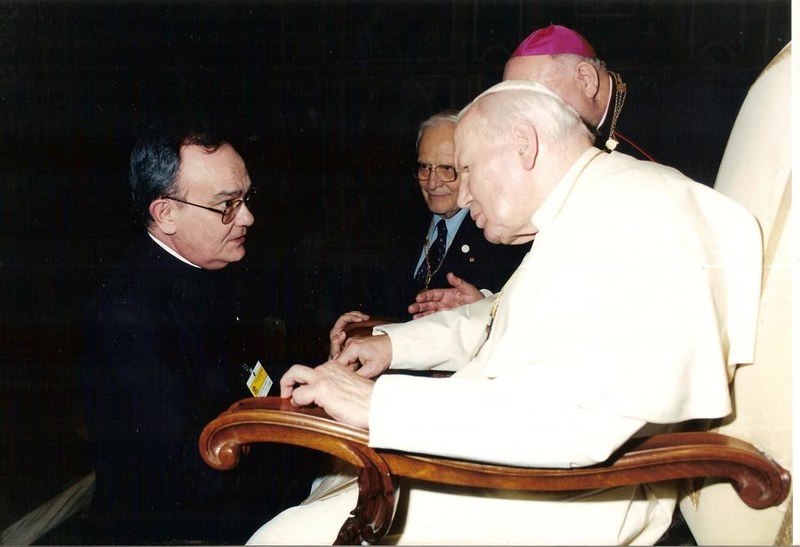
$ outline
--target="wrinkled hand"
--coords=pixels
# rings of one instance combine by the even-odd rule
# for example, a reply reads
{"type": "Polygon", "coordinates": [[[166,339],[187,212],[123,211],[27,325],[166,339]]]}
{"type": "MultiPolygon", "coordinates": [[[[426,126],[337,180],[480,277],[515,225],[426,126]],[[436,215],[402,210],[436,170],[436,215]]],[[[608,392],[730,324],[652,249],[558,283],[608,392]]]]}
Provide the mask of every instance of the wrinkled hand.
{"type": "Polygon", "coordinates": [[[368,378],[373,378],[384,372],[391,365],[392,353],[391,341],[388,335],[377,335],[360,338],[352,338],[347,341],[344,349],[334,361],[339,364],[355,371],[358,375],[368,378]]]}
{"type": "Polygon", "coordinates": [[[450,309],[478,301],[485,297],[478,288],[450,272],[446,277],[452,288],[440,289],[432,289],[421,293],[416,296],[416,301],[408,307],[409,313],[416,319],[423,317],[442,310],[450,309]]]}
{"type": "Polygon", "coordinates": [[[369,315],[358,311],[350,311],[340,316],[335,323],[329,334],[330,346],[329,355],[329,359],[334,359],[339,355],[343,348],[346,338],[345,327],[350,324],[369,320],[369,315]]]}
{"type": "Polygon", "coordinates": [[[329,361],[315,368],[299,365],[292,366],[280,380],[281,398],[291,398],[293,403],[299,406],[314,404],[324,409],[330,416],[339,421],[359,427],[367,429],[369,409],[374,382],[362,376],[334,361],[329,361]]]}

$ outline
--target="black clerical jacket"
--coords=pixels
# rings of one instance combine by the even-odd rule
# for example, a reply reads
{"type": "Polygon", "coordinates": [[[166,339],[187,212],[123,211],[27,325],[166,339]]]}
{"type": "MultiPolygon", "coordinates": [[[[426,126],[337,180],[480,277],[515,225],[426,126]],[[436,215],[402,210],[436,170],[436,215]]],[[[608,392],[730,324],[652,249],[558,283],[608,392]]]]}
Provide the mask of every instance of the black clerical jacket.
{"type": "MultiPolygon", "coordinates": [[[[92,508],[102,527],[100,541],[133,543],[201,541],[219,543],[242,542],[268,514],[297,501],[280,477],[292,475],[283,456],[287,447],[270,447],[275,459],[261,469],[246,468],[227,473],[212,469],[201,460],[197,442],[203,426],[235,401],[250,396],[244,381],[256,359],[266,360],[257,330],[240,304],[239,284],[227,270],[210,271],[192,267],[164,251],[146,235],[137,239],[96,292],[88,307],[86,345],[81,378],[86,420],[93,451],[97,482],[92,508]],[[253,484],[266,490],[254,493],[253,484]]],[[[309,476],[292,476],[298,487],[307,488],[309,476]]],[[[277,383],[282,371],[270,371],[277,383]]]]}

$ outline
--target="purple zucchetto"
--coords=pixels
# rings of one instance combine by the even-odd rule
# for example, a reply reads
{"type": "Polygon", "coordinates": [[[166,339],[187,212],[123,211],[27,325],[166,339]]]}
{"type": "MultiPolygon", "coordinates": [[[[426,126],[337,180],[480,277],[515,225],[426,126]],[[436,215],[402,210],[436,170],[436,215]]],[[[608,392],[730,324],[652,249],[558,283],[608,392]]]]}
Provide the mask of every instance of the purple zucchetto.
{"type": "Polygon", "coordinates": [[[551,24],[550,26],[536,30],[523,40],[510,57],[546,55],[572,54],[590,58],[596,58],[596,52],[589,42],[577,32],[564,26],[551,24]]]}

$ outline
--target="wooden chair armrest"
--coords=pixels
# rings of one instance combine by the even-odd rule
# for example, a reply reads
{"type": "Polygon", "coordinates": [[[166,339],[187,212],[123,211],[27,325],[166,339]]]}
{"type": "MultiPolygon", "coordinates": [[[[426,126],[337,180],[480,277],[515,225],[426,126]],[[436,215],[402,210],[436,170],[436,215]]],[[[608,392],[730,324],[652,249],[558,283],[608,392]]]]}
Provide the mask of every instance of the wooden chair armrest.
{"type": "Polygon", "coordinates": [[[199,441],[200,453],[207,463],[217,469],[230,469],[237,465],[241,456],[241,446],[256,442],[278,442],[306,447],[336,456],[360,468],[358,504],[340,531],[337,544],[376,543],[390,528],[395,505],[395,493],[399,476],[447,484],[533,491],[573,491],[701,477],[716,478],[730,482],[743,502],[754,509],[778,505],[788,496],[791,480],[789,472],[750,444],[735,438],[711,432],[672,433],[631,440],[606,462],[596,466],[571,469],[528,468],[487,464],[370,448],[368,444],[368,431],[335,421],[318,408],[295,407],[290,400],[277,397],[265,397],[240,400],[205,427],[199,441]]]}

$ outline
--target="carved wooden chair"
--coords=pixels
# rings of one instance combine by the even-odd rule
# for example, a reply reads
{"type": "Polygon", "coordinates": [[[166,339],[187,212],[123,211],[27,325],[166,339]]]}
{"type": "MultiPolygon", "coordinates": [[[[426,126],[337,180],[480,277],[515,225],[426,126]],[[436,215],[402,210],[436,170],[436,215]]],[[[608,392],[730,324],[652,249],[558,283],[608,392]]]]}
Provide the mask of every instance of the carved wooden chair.
{"type": "Polygon", "coordinates": [[[368,446],[368,432],[333,420],[318,408],[297,408],[288,400],[277,397],[250,398],[238,402],[208,425],[201,436],[201,452],[208,463],[218,469],[234,468],[242,456],[242,447],[255,442],[281,442],[307,447],[330,454],[360,468],[358,502],[351,516],[342,526],[336,544],[375,544],[389,529],[393,517],[398,479],[404,477],[449,484],[495,488],[546,491],[572,491],[700,477],[712,477],[731,482],[740,499],[750,507],[758,509],[777,505],[787,498],[790,487],[790,473],[749,443],[718,433],[704,432],[661,434],[631,442],[603,465],[569,470],[508,467],[373,449],[368,446]]]}
{"type": "MultiPolygon", "coordinates": [[[[253,398],[237,402],[207,426],[200,437],[200,452],[208,464],[220,470],[234,467],[242,456],[242,447],[255,442],[277,442],[297,445],[328,453],[359,468],[359,499],[349,519],[342,525],[337,544],[376,543],[390,528],[394,512],[398,480],[403,477],[456,485],[540,491],[574,491],[688,478],[694,491],[683,498],[680,508],[699,543],[774,543],[778,534],[777,525],[757,526],[756,536],[731,535],[731,514],[751,522],[772,507],[780,517],[765,520],[786,525],[785,515],[790,491],[791,426],[766,426],[753,416],[766,416],[783,424],[790,423],[790,412],[783,406],[769,411],[772,394],[763,392],[763,385],[749,386],[754,395],[739,390],[740,378],[734,387],[736,414],[723,425],[731,434],[706,431],[660,434],[630,441],[602,465],[573,469],[524,468],[493,465],[369,448],[367,431],[337,422],[317,408],[299,408],[277,397],[253,398]],[[780,464],[753,445],[772,446],[781,455],[780,464]],[[750,425],[736,430],[736,423],[743,420],[750,425]],[[715,482],[706,489],[698,479],[715,482]],[[722,522],[704,526],[713,517],[722,522]],[[707,489],[718,495],[706,495],[707,489]],[[725,499],[735,497],[735,504],[725,499]]],[[[751,370],[766,370],[772,388],[788,391],[791,341],[789,285],[784,272],[777,266],[791,258],[783,231],[789,223],[790,203],[786,182],[791,173],[779,170],[760,179],[759,166],[776,164],[760,156],[749,171],[741,172],[735,167],[736,154],[726,154],[717,183],[721,190],[749,207],[761,224],[764,233],[766,266],[756,364],[751,370]],[[755,183],[763,185],[756,197],[741,187],[755,183]]],[[[782,84],[788,81],[788,51],[784,50],[755,83],[738,119],[728,147],[735,146],[742,131],[761,136],[755,127],[761,123],[770,128],[772,139],[789,137],[779,131],[788,123],[769,116],[756,123],[751,119],[763,104],[789,104],[774,97],[776,87],[788,95],[782,84]]],[[[371,329],[372,323],[358,325],[352,336],[363,335],[371,329]]],[[[750,153],[743,156],[755,161],[750,153]]]]}

